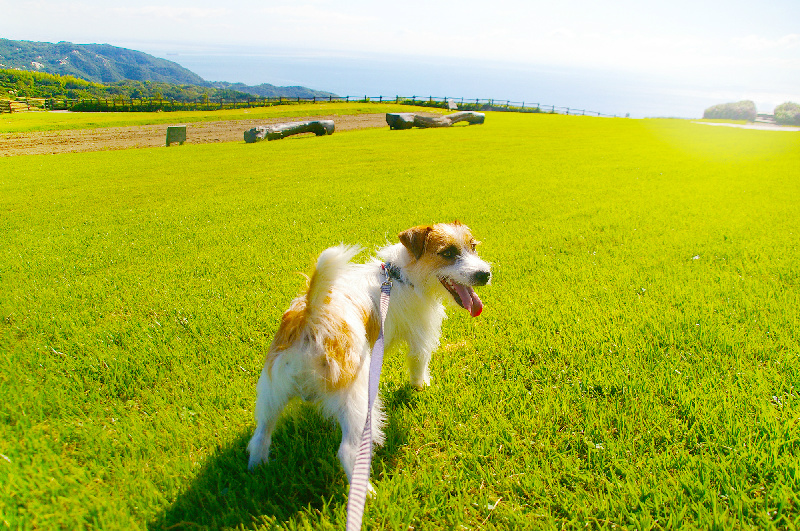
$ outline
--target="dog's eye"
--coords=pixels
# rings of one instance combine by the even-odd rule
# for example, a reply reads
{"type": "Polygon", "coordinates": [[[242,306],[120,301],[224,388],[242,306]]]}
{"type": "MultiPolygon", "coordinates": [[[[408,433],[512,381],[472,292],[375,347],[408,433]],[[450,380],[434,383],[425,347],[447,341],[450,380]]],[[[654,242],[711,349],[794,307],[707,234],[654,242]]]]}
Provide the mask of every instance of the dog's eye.
{"type": "Polygon", "coordinates": [[[458,248],[451,246],[445,249],[439,253],[443,258],[450,260],[456,258],[459,254],[458,248]]]}

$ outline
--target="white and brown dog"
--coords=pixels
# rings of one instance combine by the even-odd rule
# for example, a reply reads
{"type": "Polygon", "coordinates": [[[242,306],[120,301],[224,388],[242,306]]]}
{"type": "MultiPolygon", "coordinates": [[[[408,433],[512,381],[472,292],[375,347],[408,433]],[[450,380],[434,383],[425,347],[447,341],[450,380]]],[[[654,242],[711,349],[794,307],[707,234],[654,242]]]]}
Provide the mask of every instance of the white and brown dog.
{"type": "MultiPolygon", "coordinates": [[[[474,317],[481,313],[483,304],[471,286],[488,284],[491,277],[490,265],[479,258],[475,251],[477,243],[467,226],[457,222],[414,227],[399,234],[400,243],[379,249],[376,259],[362,265],[349,262],[361,249],[356,246],[337,246],[322,251],[309,281],[307,292],[294,299],[283,317],[269,350],[257,387],[256,430],[248,445],[250,470],[268,459],[272,431],[278,418],[290,398],[297,396],[320,403],[324,414],[338,419],[343,436],[338,455],[349,481],[366,419],[370,354],[380,330],[379,311],[380,287],[387,273],[393,283],[384,329],[387,348],[404,341],[409,345],[408,360],[411,383],[418,388],[428,385],[430,378],[428,366],[432,353],[438,346],[445,313],[442,300],[452,299],[474,317]]],[[[384,442],[382,406],[378,397],[372,413],[373,443],[380,445],[384,442]]]]}

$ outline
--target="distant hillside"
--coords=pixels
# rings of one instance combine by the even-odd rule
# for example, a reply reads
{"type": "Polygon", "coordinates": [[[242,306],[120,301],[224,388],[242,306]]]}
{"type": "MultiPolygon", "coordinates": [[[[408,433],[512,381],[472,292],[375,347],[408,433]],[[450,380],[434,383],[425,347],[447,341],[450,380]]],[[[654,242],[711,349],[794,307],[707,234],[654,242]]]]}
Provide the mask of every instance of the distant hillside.
{"type": "Polygon", "coordinates": [[[277,86],[266,83],[255,86],[249,86],[242,83],[214,82],[210,82],[210,86],[223,90],[230,90],[238,92],[246,93],[261,97],[298,97],[303,98],[336,96],[335,94],[328,92],[314,90],[300,86],[277,86]]]}
{"type": "Polygon", "coordinates": [[[151,81],[181,84],[206,85],[206,81],[189,70],[173,62],[136,51],[104,44],[75,44],[67,42],[51,43],[0,39],[0,63],[2,67],[7,68],[71,76],[98,83],[112,83],[128,79],[138,81],[151,81]]]}
{"type": "Polygon", "coordinates": [[[310,98],[315,97],[329,97],[332,93],[301,87],[280,87],[264,84],[253,87],[238,83],[217,82],[211,83],[196,74],[174,62],[137,51],[104,44],[76,44],[65,42],[54,43],[10,40],[0,38],[0,69],[11,69],[73,77],[96,83],[115,84],[128,81],[163,83],[174,85],[188,85],[251,94],[257,96],[310,98]]]}
{"type": "Polygon", "coordinates": [[[328,98],[330,94],[311,90],[312,96],[304,95],[308,89],[292,87],[276,87],[269,85],[249,87],[239,84],[242,90],[226,88],[233,85],[226,83],[217,83],[209,85],[180,85],[162,82],[125,80],[113,83],[95,83],[72,76],[0,68],[0,100],[7,99],[33,98],[44,99],[81,99],[114,100],[121,107],[124,100],[150,100],[150,106],[154,106],[153,100],[160,102],[155,105],[160,108],[164,100],[172,110],[176,102],[191,102],[215,100],[232,100],[241,102],[250,99],[261,99],[265,97],[245,90],[253,87],[259,93],[270,94],[269,98],[276,100],[280,97],[288,99],[299,98],[305,100],[316,98],[328,98]]]}

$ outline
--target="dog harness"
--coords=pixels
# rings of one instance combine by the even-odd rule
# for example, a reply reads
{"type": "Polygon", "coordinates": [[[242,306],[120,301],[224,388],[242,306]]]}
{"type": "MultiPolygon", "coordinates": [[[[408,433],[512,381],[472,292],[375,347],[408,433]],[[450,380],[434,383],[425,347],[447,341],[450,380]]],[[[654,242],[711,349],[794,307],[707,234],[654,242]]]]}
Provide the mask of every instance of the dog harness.
{"type": "Polygon", "coordinates": [[[371,461],[373,446],[372,442],[371,415],[378,392],[384,352],[384,323],[386,318],[393,279],[403,283],[400,271],[397,267],[390,264],[381,264],[381,270],[385,278],[380,288],[381,292],[379,306],[380,333],[372,349],[369,371],[368,402],[367,416],[353,470],[350,485],[347,508],[347,516],[346,531],[360,531],[369,483],[371,461]]]}
{"type": "Polygon", "coordinates": [[[383,263],[382,268],[383,272],[387,275],[390,280],[398,282],[402,284],[406,284],[413,288],[413,285],[403,273],[401,269],[397,266],[391,263],[383,263]]]}

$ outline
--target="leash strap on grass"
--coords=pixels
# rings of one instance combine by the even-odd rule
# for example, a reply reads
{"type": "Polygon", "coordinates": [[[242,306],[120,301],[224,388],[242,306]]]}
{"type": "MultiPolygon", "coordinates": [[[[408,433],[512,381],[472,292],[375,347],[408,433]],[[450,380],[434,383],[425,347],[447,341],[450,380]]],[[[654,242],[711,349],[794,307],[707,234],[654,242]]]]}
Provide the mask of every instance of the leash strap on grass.
{"type": "Polygon", "coordinates": [[[387,276],[381,287],[379,309],[380,332],[372,350],[369,371],[368,404],[367,416],[353,470],[351,480],[347,508],[347,516],[346,531],[355,531],[361,529],[363,515],[369,483],[372,449],[371,414],[378,392],[384,352],[384,324],[388,307],[392,282],[386,267],[382,263],[382,271],[387,276]]]}

